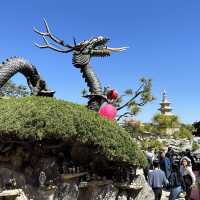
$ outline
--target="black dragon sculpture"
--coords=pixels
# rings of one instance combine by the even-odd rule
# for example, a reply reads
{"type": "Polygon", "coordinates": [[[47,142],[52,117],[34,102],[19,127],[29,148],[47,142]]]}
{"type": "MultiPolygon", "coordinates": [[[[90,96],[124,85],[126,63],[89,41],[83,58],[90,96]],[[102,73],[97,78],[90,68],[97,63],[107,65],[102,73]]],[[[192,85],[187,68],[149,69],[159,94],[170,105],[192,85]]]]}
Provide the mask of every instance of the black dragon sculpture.
{"type": "Polygon", "coordinates": [[[108,100],[107,96],[105,96],[100,82],[90,65],[90,59],[93,57],[101,57],[110,56],[112,52],[120,52],[126,50],[126,47],[118,48],[110,48],[106,46],[106,45],[109,40],[109,39],[101,36],[95,37],[88,40],[85,40],[77,44],[75,40],[73,45],[65,44],[65,42],[52,34],[46,21],[47,20],[44,20],[46,32],[41,32],[34,28],[34,31],[43,37],[44,43],[45,44],[40,45],[36,43],[35,44],[37,47],[42,48],[49,48],[58,52],[66,53],[73,52],[72,63],[76,68],[79,68],[81,73],[82,73],[82,76],[87,84],[88,85],[90,94],[83,97],[85,97],[89,99],[88,103],[88,107],[91,109],[98,111],[101,105],[108,100]],[[47,38],[48,38],[53,41],[53,44],[48,41],[47,38]]]}
{"type": "Polygon", "coordinates": [[[41,96],[47,96],[51,97],[54,95],[54,91],[49,90],[46,83],[42,78],[38,72],[36,68],[36,67],[26,60],[22,58],[18,57],[11,57],[7,59],[3,62],[0,65],[0,89],[2,88],[9,79],[17,73],[20,73],[24,75],[27,80],[28,85],[31,91],[32,95],[41,96]]]}

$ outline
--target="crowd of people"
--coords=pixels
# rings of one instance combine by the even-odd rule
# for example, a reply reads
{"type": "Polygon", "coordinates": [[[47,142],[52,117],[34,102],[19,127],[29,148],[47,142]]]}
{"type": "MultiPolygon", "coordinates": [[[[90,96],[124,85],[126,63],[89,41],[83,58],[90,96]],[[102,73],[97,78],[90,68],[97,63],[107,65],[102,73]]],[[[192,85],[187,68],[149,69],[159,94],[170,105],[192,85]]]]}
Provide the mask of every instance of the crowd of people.
{"type": "Polygon", "coordinates": [[[195,162],[190,150],[188,149],[184,152],[178,154],[174,152],[174,151],[170,146],[166,152],[162,150],[156,153],[151,150],[150,146],[146,152],[146,156],[148,161],[148,165],[144,170],[145,177],[153,191],[155,196],[155,200],[160,200],[162,195],[162,189],[164,188],[170,191],[169,200],[175,200],[182,195],[187,200],[192,200],[191,196],[191,192],[194,187],[196,187],[196,177],[193,171],[195,167],[195,162]]]}

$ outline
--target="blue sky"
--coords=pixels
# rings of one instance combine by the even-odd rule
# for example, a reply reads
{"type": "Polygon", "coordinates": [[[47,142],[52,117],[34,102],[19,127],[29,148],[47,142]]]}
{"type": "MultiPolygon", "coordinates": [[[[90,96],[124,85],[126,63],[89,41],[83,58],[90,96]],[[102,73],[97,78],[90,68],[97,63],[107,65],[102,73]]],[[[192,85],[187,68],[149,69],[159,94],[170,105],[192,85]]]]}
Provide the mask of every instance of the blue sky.
{"type": "MultiPolygon", "coordinates": [[[[56,97],[79,103],[86,103],[85,99],[81,98],[80,91],[86,87],[78,70],[73,67],[70,54],[63,54],[44,49],[42,50],[35,47],[32,42],[41,42],[40,38],[32,31],[33,25],[39,29],[44,30],[42,18],[46,18],[53,33],[61,38],[67,43],[72,43],[73,35],[79,41],[95,36],[102,35],[111,38],[109,46],[113,47],[128,46],[130,47],[127,51],[119,54],[114,54],[110,57],[106,58],[96,58],[92,60],[92,65],[102,83],[103,87],[109,85],[116,89],[121,93],[128,88],[137,88],[139,78],[143,76],[153,79],[153,94],[157,99],[152,103],[144,107],[143,111],[136,117],[143,121],[150,121],[152,117],[157,111],[161,96],[161,92],[164,88],[168,93],[169,99],[172,103],[173,111],[184,123],[191,123],[200,119],[200,110],[199,106],[200,98],[200,18],[200,1],[196,0],[189,1],[185,0],[126,0],[122,1],[106,0],[97,1],[91,0],[78,1],[72,0],[61,0],[57,1],[53,0],[22,0],[14,1],[8,0],[1,2],[0,22],[1,26],[0,36],[0,59],[2,61],[9,57],[14,55],[24,57],[36,65],[39,71],[47,82],[50,88],[56,91],[56,97]]],[[[13,79],[18,83],[25,83],[24,77],[18,75],[13,79]]]]}

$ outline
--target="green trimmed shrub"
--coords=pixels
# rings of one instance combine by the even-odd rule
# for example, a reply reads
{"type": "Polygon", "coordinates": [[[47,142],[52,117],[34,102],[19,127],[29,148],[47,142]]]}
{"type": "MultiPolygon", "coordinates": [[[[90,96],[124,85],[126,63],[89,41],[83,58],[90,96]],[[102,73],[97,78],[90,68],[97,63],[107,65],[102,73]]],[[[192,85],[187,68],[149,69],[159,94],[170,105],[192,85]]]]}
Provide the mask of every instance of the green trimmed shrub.
{"type": "Polygon", "coordinates": [[[140,150],[135,142],[134,142],[129,133],[124,130],[116,123],[102,118],[95,112],[88,110],[86,107],[61,100],[56,100],[55,98],[37,97],[32,96],[32,97],[1,99],[0,100],[0,109],[1,113],[0,118],[0,137],[9,138],[15,138],[21,140],[31,140],[40,141],[44,139],[59,139],[66,140],[72,138],[80,141],[85,144],[97,145],[101,148],[102,152],[109,160],[124,161],[131,164],[143,166],[146,161],[144,155],[140,150]]]}

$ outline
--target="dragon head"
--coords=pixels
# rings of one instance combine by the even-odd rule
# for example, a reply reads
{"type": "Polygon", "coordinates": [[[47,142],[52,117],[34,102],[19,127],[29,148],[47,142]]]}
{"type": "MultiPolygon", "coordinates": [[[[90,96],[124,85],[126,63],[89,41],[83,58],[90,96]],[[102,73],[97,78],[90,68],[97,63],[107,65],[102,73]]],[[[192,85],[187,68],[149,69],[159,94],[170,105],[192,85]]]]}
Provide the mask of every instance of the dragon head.
{"type": "Polygon", "coordinates": [[[107,47],[107,42],[108,44],[109,39],[102,36],[95,37],[88,40],[85,40],[76,45],[76,42],[74,38],[74,45],[65,44],[64,41],[53,35],[50,30],[46,21],[45,19],[44,21],[46,29],[46,32],[41,32],[34,28],[34,31],[43,37],[45,44],[39,46],[36,42],[35,44],[40,48],[49,48],[54,50],[60,52],[64,53],[73,52],[73,56],[72,61],[75,67],[76,67],[80,68],[90,63],[89,62],[91,57],[101,57],[108,56],[113,52],[119,52],[123,51],[127,49],[127,47],[115,48],[111,48],[107,47]],[[50,42],[46,39],[48,38],[50,39],[54,42],[52,43],[48,43],[50,42]]]}
{"type": "Polygon", "coordinates": [[[89,63],[91,57],[101,57],[110,56],[112,52],[118,52],[126,50],[126,47],[118,48],[113,48],[107,47],[107,42],[108,44],[109,39],[102,36],[97,36],[99,37],[95,37],[88,40],[85,40],[77,45],[76,44],[74,45],[73,56],[72,60],[75,67],[81,67],[89,63]]]}

